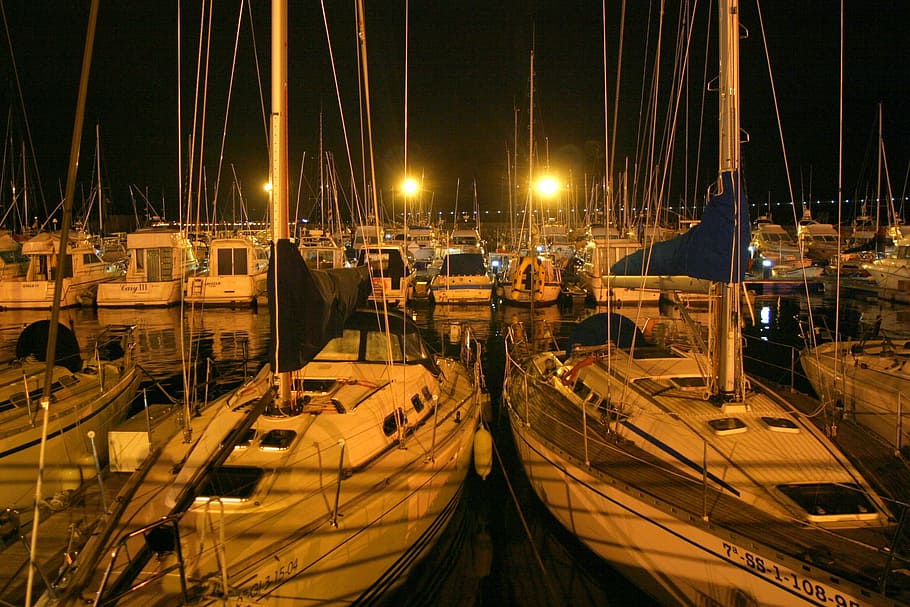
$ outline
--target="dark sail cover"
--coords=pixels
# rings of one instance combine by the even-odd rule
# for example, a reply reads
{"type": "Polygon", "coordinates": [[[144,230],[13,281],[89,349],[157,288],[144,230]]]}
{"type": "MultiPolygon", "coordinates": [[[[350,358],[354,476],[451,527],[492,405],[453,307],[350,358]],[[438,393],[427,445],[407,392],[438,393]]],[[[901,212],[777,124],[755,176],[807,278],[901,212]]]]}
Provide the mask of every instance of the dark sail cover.
{"type": "Polygon", "coordinates": [[[457,276],[464,276],[483,275],[487,272],[483,255],[479,253],[462,253],[458,254],[447,255],[444,259],[439,274],[457,276]]]}
{"type": "Polygon", "coordinates": [[[570,334],[569,339],[568,353],[570,354],[574,346],[593,346],[606,344],[609,340],[621,348],[630,348],[633,344],[644,345],[649,345],[643,333],[630,318],[617,313],[597,313],[585,319],[577,324],[570,334]]]}
{"type": "Polygon", "coordinates": [[[279,372],[290,372],[303,367],[333,338],[341,335],[345,320],[357,307],[365,302],[371,288],[368,267],[315,270],[306,265],[295,244],[282,238],[272,248],[268,276],[268,292],[271,328],[270,359],[279,372]]]}
{"type": "MultiPolygon", "coordinates": [[[[32,323],[23,330],[16,343],[16,359],[23,359],[29,356],[34,356],[37,361],[46,362],[48,344],[50,336],[50,320],[40,320],[32,323]]],[[[74,373],[82,370],[82,362],[79,344],[75,335],[72,330],[64,325],[58,323],[54,358],[56,364],[64,366],[74,373]]]]}
{"type": "Polygon", "coordinates": [[[676,237],[653,244],[650,248],[637,251],[617,261],[611,268],[611,273],[615,275],[687,276],[717,282],[742,282],[747,266],[750,229],[748,205],[738,173],[722,173],[722,193],[712,196],[705,208],[701,221],[687,232],[676,237]],[[738,226],[737,257],[733,255],[737,221],[738,226]]]}

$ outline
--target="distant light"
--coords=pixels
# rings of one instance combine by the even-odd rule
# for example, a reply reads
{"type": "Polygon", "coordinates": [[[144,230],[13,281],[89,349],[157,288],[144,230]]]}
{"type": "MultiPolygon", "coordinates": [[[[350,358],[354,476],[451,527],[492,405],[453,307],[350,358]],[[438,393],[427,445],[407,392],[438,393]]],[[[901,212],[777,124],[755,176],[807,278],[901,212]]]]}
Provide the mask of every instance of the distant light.
{"type": "Polygon", "coordinates": [[[263,186],[264,191],[269,192],[273,191],[272,190],[272,186],[271,182],[266,182],[263,186]]]}
{"type": "Polygon", "coordinates": [[[543,196],[548,197],[553,195],[560,189],[560,185],[556,179],[550,176],[546,176],[537,181],[537,191],[543,196]]]}
{"type": "Polygon", "coordinates": [[[762,262],[762,266],[765,268],[769,268],[773,266],[773,261],[769,259],[764,259],[762,262]]]}
{"type": "Polygon", "coordinates": [[[402,186],[402,190],[405,196],[411,196],[415,194],[419,191],[419,185],[417,181],[411,178],[406,178],[403,182],[402,186]]]}
{"type": "Polygon", "coordinates": [[[761,323],[766,326],[769,326],[771,322],[771,310],[770,306],[762,306],[760,313],[761,323]]]}

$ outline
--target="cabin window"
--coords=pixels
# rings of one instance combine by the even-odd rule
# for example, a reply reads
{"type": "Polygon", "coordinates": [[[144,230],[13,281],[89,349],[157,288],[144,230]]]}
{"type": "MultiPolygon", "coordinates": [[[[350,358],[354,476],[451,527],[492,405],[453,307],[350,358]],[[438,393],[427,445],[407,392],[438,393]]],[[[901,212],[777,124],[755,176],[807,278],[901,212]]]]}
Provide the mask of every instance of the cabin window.
{"type": "Polygon", "coordinates": [[[248,448],[252,443],[257,433],[255,429],[250,428],[235,442],[234,447],[235,450],[244,449],[248,448]]]}
{"type": "Polygon", "coordinates": [[[356,329],[344,329],[342,335],[331,340],[316,356],[314,360],[353,361],[358,359],[360,343],[360,331],[356,329]]]}
{"type": "Polygon", "coordinates": [[[407,419],[403,410],[399,408],[397,410],[385,417],[383,424],[383,431],[386,436],[391,436],[397,432],[399,427],[407,425],[407,419]]]}
{"type": "Polygon", "coordinates": [[[146,279],[150,282],[160,282],[169,281],[174,278],[173,258],[169,247],[159,247],[146,249],[147,273],[146,279]]]}
{"type": "Polygon", "coordinates": [[[65,387],[71,387],[79,383],[78,377],[71,375],[64,375],[59,378],[59,384],[65,387]]]}
{"type": "Polygon", "coordinates": [[[247,252],[246,248],[222,248],[217,250],[217,273],[220,275],[243,275],[247,273],[247,252]]]}
{"type": "Polygon", "coordinates": [[[375,362],[384,362],[388,360],[389,354],[389,350],[391,350],[391,362],[402,362],[401,342],[398,335],[391,335],[388,340],[385,333],[380,331],[368,331],[366,337],[366,348],[365,357],[366,361],[375,362]]]}
{"type": "Polygon", "coordinates": [[[424,399],[429,402],[432,398],[432,394],[428,387],[424,386],[422,389],[422,394],[424,399]]]}
{"type": "Polygon", "coordinates": [[[421,340],[418,334],[414,332],[405,334],[404,338],[406,350],[406,357],[408,362],[417,362],[427,357],[426,356],[421,340]]]}
{"type": "Polygon", "coordinates": [[[264,451],[283,451],[288,449],[296,436],[296,432],[292,430],[282,429],[273,429],[266,433],[262,438],[260,442],[260,449],[264,451]]]}
{"type": "Polygon", "coordinates": [[[197,499],[214,497],[218,497],[225,501],[245,501],[252,497],[259,482],[264,475],[264,470],[258,467],[244,466],[225,466],[215,469],[201,486],[197,494],[197,499]]]}
{"type": "Polygon", "coordinates": [[[575,384],[573,391],[580,399],[585,400],[590,393],[591,393],[591,389],[582,381],[578,380],[575,384]]]}
{"type": "Polygon", "coordinates": [[[140,271],[144,270],[145,264],[145,249],[137,249],[135,252],[135,263],[136,269],[140,271]]]}
{"type": "MultiPolygon", "coordinates": [[[[63,257],[63,278],[69,278],[73,277],[73,269],[72,256],[68,254],[63,257]]],[[[51,260],[50,266],[50,270],[48,275],[50,280],[56,279],[56,263],[55,265],[56,258],[51,260]]]]}
{"type": "Polygon", "coordinates": [[[415,393],[411,398],[411,402],[416,412],[420,413],[424,409],[424,404],[419,395],[415,393]]]}
{"type": "Polygon", "coordinates": [[[14,264],[28,261],[28,258],[22,255],[17,251],[2,251],[0,254],[0,258],[7,264],[14,264]]]}
{"type": "Polygon", "coordinates": [[[705,387],[705,381],[703,377],[675,377],[669,380],[679,388],[684,389],[699,389],[705,387]]]}
{"type": "Polygon", "coordinates": [[[383,253],[368,253],[367,264],[360,264],[363,265],[369,265],[370,269],[377,272],[381,270],[386,271],[389,269],[389,254],[383,253]]]}
{"type": "Polygon", "coordinates": [[[295,390],[311,393],[327,394],[334,388],[337,383],[336,379],[305,379],[295,378],[295,390]]]}

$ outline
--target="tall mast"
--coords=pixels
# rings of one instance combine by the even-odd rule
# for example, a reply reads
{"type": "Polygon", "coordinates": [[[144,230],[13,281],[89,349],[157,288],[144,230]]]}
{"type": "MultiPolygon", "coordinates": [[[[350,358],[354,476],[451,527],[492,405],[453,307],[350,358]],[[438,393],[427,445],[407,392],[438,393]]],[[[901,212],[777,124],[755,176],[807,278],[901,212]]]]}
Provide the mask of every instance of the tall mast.
{"type": "Polygon", "coordinates": [[[734,208],[733,247],[731,254],[734,260],[728,282],[718,284],[721,296],[717,311],[716,366],[717,388],[724,397],[733,400],[740,400],[743,396],[741,386],[742,371],[738,363],[742,359],[737,354],[741,350],[740,333],[739,276],[738,257],[740,232],[738,216],[741,184],[739,179],[740,159],[739,44],[738,0],[723,0],[719,5],[719,171],[718,192],[722,188],[724,175],[732,175],[734,208]]]}
{"type": "MultiPolygon", "coordinates": [[[[533,177],[534,150],[534,51],[532,48],[530,55],[530,84],[529,107],[529,158],[528,181],[528,201],[527,206],[528,228],[528,255],[532,255],[532,251],[534,248],[533,235],[533,190],[534,186],[533,177]]],[[[533,303],[533,292],[529,300],[533,303]]]]}
{"type": "MultiPolygon", "coordinates": [[[[287,0],[272,0],[272,42],[271,97],[272,101],[270,158],[271,212],[273,239],[275,243],[289,238],[288,208],[288,143],[287,132],[288,128],[287,109],[287,0]]],[[[278,389],[278,399],[280,404],[290,401],[290,375],[282,372],[279,376],[278,389]]],[[[278,369],[278,344],[274,347],[275,359],[272,363],[273,371],[278,369]]],[[[278,266],[277,252],[279,247],[275,247],[274,266],[278,266]]],[[[275,330],[275,339],[280,340],[279,332],[275,330]]],[[[276,287],[274,297],[280,296],[276,287]]],[[[277,328],[278,324],[277,319],[272,319],[277,328]]],[[[279,306],[275,304],[274,309],[278,310],[279,306]]]]}

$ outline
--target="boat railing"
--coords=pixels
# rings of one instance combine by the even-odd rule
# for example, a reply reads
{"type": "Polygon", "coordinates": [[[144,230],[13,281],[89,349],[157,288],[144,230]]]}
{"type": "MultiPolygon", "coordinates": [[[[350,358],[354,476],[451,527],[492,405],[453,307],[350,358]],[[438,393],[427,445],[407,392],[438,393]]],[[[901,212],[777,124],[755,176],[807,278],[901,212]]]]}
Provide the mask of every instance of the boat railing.
{"type": "MultiPolygon", "coordinates": [[[[574,419],[560,414],[561,407],[535,407],[535,412],[546,419],[533,422],[551,428],[559,428],[558,433],[571,433],[577,435],[577,441],[564,441],[563,445],[572,445],[573,456],[583,461],[585,466],[592,466],[591,452],[602,452],[616,447],[615,441],[623,442],[621,429],[628,415],[621,406],[615,406],[609,396],[602,395],[589,388],[582,392],[576,387],[573,391],[582,401],[578,407],[574,419]]],[[[506,369],[503,390],[504,397],[515,389],[521,392],[520,401],[524,403],[524,411],[516,402],[510,407],[525,426],[532,427],[530,404],[532,398],[532,387],[545,383],[550,374],[559,370],[549,367],[542,369],[535,365],[533,371],[525,368],[527,343],[521,323],[511,324],[506,335],[506,369]]],[[[682,482],[690,483],[702,493],[701,516],[706,521],[710,520],[709,503],[709,492],[726,492],[726,484],[720,476],[709,470],[709,453],[724,460],[728,456],[711,445],[702,437],[692,432],[703,444],[702,462],[691,462],[700,472],[698,477],[678,471],[652,460],[643,451],[640,455],[639,464],[658,468],[663,472],[673,474],[682,482]]],[[[590,361],[607,354],[612,347],[591,348],[590,361]]],[[[559,378],[568,385],[575,381],[570,373],[559,378]]],[[[586,361],[579,365],[591,364],[586,361]]]]}
{"type": "Polygon", "coordinates": [[[110,560],[101,580],[100,586],[92,603],[92,607],[102,607],[115,604],[126,595],[139,590],[177,570],[184,602],[189,602],[189,598],[184,561],[181,547],[179,525],[179,516],[170,515],[132,532],[121,538],[111,552],[110,560]],[[127,589],[115,586],[107,588],[115,569],[121,561],[121,554],[125,554],[126,563],[123,574],[130,574],[129,579],[136,579],[138,571],[148,560],[150,552],[159,555],[174,554],[175,562],[158,570],[153,575],[135,581],[127,589]],[[137,541],[139,545],[135,555],[131,549],[137,541]]]}
{"type": "MultiPolygon", "coordinates": [[[[726,493],[731,489],[722,475],[725,465],[710,462],[726,461],[730,455],[718,449],[693,430],[693,436],[703,445],[701,458],[683,462],[690,472],[674,468],[671,464],[656,461],[645,451],[637,452],[630,448],[622,433],[628,414],[607,396],[603,396],[588,388],[582,393],[577,388],[572,390],[581,400],[580,406],[557,406],[557,400],[550,406],[533,406],[533,416],[531,401],[551,398],[555,393],[545,389],[552,370],[526,366],[525,349],[527,345],[520,323],[513,323],[506,334],[506,368],[502,394],[518,423],[528,427],[549,428],[553,434],[574,435],[576,440],[561,440],[561,448],[586,466],[606,470],[590,458],[590,453],[599,453],[601,458],[610,450],[621,449],[626,456],[635,457],[638,465],[634,467],[620,466],[609,469],[622,477],[622,470],[635,468],[638,475],[647,468],[659,469],[661,474],[672,474],[684,486],[700,493],[699,505],[693,498],[689,503],[695,513],[697,507],[704,522],[712,521],[712,506],[716,501],[712,496],[726,493]]],[[[907,516],[910,506],[905,499],[880,496],[899,516],[883,552],[886,556],[879,579],[888,580],[887,572],[906,567],[906,555],[899,549],[906,541],[907,516]]],[[[841,538],[842,534],[835,528],[816,527],[815,532],[841,538]]],[[[798,557],[801,553],[796,548],[792,555],[798,557]]],[[[566,383],[571,377],[561,377],[566,383]]],[[[626,481],[635,483],[630,476],[626,481]]]]}

